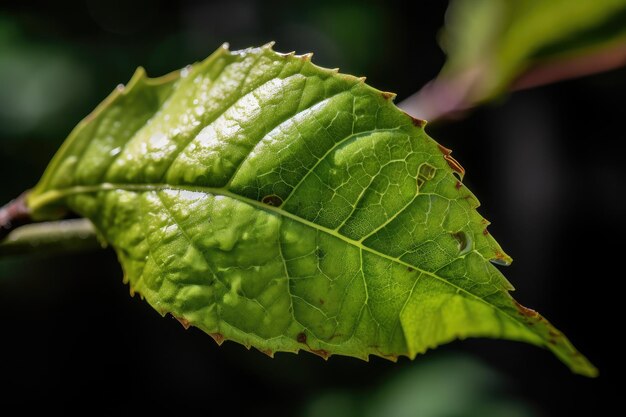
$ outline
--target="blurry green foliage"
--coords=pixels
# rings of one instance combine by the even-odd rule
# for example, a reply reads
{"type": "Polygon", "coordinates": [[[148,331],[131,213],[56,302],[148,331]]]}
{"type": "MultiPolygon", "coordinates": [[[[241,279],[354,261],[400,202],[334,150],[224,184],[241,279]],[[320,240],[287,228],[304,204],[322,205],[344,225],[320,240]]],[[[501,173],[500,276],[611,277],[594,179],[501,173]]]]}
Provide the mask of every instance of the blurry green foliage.
{"type": "Polygon", "coordinates": [[[452,0],[447,12],[445,26],[441,34],[440,42],[448,57],[447,61],[440,75],[441,78],[463,78],[468,85],[467,101],[476,102],[487,100],[507,91],[516,78],[532,66],[574,56],[588,54],[597,50],[626,44],[626,0],[452,0]]]}
{"type": "Polygon", "coordinates": [[[91,82],[90,75],[78,59],[65,48],[52,45],[48,46],[30,42],[24,38],[19,27],[11,21],[0,16],[0,49],[2,53],[0,61],[0,132],[7,135],[20,136],[38,130],[54,130],[58,119],[63,119],[68,110],[85,99],[90,94],[91,82]]]}
{"type": "Polygon", "coordinates": [[[533,417],[538,415],[536,411],[523,402],[505,394],[509,381],[500,374],[480,362],[465,356],[444,355],[413,364],[383,383],[374,383],[374,388],[370,391],[351,392],[331,390],[312,399],[305,408],[302,414],[306,417],[442,417],[446,416],[463,417],[533,417]]]}

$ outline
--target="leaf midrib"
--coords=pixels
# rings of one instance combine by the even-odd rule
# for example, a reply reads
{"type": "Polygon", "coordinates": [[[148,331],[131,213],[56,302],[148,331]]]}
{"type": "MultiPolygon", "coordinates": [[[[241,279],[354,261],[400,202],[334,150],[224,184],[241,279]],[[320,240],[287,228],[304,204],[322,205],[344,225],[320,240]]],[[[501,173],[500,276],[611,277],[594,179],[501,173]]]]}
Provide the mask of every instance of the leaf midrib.
{"type": "Polygon", "coordinates": [[[482,302],[513,320],[517,324],[527,330],[525,326],[515,317],[493,304],[461,287],[430,271],[425,270],[417,266],[378,251],[365,245],[361,242],[349,238],[333,230],[312,222],[280,208],[267,205],[259,201],[245,197],[223,188],[201,186],[158,184],[126,184],[102,183],[95,185],[74,186],[62,189],[51,190],[32,197],[29,204],[32,211],[70,196],[80,194],[87,194],[105,191],[115,191],[120,190],[142,192],[171,190],[197,192],[228,197],[250,205],[258,209],[270,212],[297,222],[337,238],[348,244],[401,265],[415,269],[421,273],[425,274],[453,287],[458,291],[466,294],[482,302]]]}

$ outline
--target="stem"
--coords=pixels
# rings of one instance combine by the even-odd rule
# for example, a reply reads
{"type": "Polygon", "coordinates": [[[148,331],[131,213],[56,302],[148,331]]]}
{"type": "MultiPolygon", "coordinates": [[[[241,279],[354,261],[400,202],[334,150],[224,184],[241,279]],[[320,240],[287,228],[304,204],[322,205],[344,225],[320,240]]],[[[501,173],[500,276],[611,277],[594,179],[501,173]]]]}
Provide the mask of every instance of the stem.
{"type": "Polygon", "coordinates": [[[467,99],[468,90],[472,84],[466,83],[462,77],[452,78],[447,78],[439,76],[426,84],[418,91],[396,105],[410,115],[414,117],[432,122],[448,119],[460,118],[464,112],[476,105],[467,99]]]}
{"type": "Polygon", "coordinates": [[[33,253],[44,253],[48,254],[87,251],[102,248],[96,237],[96,232],[91,222],[86,219],[72,219],[58,221],[26,224],[10,232],[0,243],[0,258],[11,255],[33,253]]]}
{"type": "Polygon", "coordinates": [[[560,81],[603,72],[615,69],[626,65],[626,45],[621,43],[615,46],[604,48],[598,51],[580,56],[569,57],[533,66],[518,78],[511,87],[513,91],[536,87],[560,81]]]}
{"type": "MultiPolygon", "coordinates": [[[[400,108],[412,116],[432,122],[458,118],[471,109],[491,99],[493,92],[487,91],[473,91],[480,82],[481,77],[485,77],[488,69],[480,65],[475,68],[453,74],[440,75],[428,83],[418,91],[398,104],[400,108]]],[[[533,63],[530,67],[516,77],[508,87],[508,91],[517,91],[612,70],[626,65],[626,45],[620,44],[605,47],[596,51],[568,57],[559,57],[549,61],[533,63]]]]}
{"type": "Polygon", "coordinates": [[[33,223],[30,210],[26,203],[27,191],[1,208],[0,209],[0,258],[5,256],[37,252],[47,254],[65,252],[72,252],[90,250],[101,247],[96,238],[96,232],[90,221],[86,219],[77,219],[38,223],[33,223]]]}
{"type": "Polygon", "coordinates": [[[26,197],[29,191],[27,191],[4,206],[0,208],[0,240],[2,239],[14,229],[22,225],[33,222],[30,216],[30,211],[26,204],[26,197]]]}

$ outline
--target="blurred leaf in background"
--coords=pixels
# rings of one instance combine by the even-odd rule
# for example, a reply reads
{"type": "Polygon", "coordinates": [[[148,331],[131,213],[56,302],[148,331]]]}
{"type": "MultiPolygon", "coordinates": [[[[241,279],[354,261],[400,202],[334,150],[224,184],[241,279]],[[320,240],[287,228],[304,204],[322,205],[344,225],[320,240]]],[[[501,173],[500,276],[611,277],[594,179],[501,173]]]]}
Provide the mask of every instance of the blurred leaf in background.
{"type": "Polygon", "coordinates": [[[328,417],[332,416],[353,417],[440,417],[444,416],[465,417],[494,417],[498,416],[517,417],[534,417],[541,415],[528,404],[515,398],[506,390],[510,383],[504,376],[482,363],[468,356],[457,354],[448,354],[415,363],[375,387],[374,390],[357,392],[327,391],[312,399],[305,408],[303,415],[307,417],[328,417]]]}
{"type": "Polygon", "coordinates": [[[65,48],[30,42],[25,38],[17,24],[0,15],[0,48],[2,52],[0,63],[0,136],[25,136],[41,130],[54,130],[59,124],[58,120],[65,118],[65,114],[75,105],[84,101],[90,94],[91,81],[89,73],[78,59],[65,48]]]}
{"type": "Polygon", "coordinates": [[[477,104],[494,99],[512,89],[526,88],[612,69],[626,64],[626,0],[452,0],[446,14],[445,25],[440,35],[440,43],[447,56],[447,60],[438,77],[404,104],[405,110],[417,117],[433,120],[465,110],[477,104]]]}

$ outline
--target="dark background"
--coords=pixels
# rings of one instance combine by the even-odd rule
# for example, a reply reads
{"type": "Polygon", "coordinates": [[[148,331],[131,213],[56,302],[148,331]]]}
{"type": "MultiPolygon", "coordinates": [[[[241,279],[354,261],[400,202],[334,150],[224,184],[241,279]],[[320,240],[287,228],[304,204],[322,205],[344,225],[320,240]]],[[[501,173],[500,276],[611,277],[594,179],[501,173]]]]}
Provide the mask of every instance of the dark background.
{"type": "MultiPolygon", "coordinates": [[[[621,149],[626,111],[626,69],[518,93],[477,110],[462,120],[426,129],[466,167],[465,183],[482,201],[481,213],[493,223],[490,230],[516,262],[504,271],[516,288],[516,299],[546,315],[600,370],[600,378],[588,379],[573,374],[547,351],[513,342],[473,339],[446,345],[411,362],[403,358],[396,364],[374,357],[369,362],[334,356],[327,362],[309,354],[278,354],[274,360],[231,342],[220,347],[197,329],[184,330],[170,317],[162,318],[142,300],[130,297],[113,250],[51,256],[24,256],[0,261],[0,404],[20,403],[25,408],[69,409],[87,401],[90,413],[111,414],[135,410],[224,412],[255,415],[375,415],[377,403],[395,403],[398,409],[385,415],[412,415],[408,399],[438,396],[439,403],[464,404],[460,398],[481,384],[485,385],[481,405],[466,406],[464,412],[442,411],[428,416],[542,416],[593,413],[618,401],[618,344],[623,254],[626,175],[621,149]],[[411,378],[422,378],[419,384],[406,383],[405,397],[392,399],[385,388],[411,378]],[[420,387],[443,386],[437,394],[419,394],[420,387]]],[[[308,5],[285,2],[225,1],[220,2],[92,1],[62,7],[56,1],[35,6],[26,2],[3,2],[0,8],[0,204],[34,185],[69,130],[119,83],[128,81],[136,66],[142,65],[155,77],[204,58],[226,40],[233,50],[276,40],[276,51],[315,52],[314,63],[369,77],[368,82],[382,90],[398,92],[397,103],[435,76],[445,60],[435,40],[447,5],[441,1],[411,2],[416,4],[316,0],[308,5]]]]}

